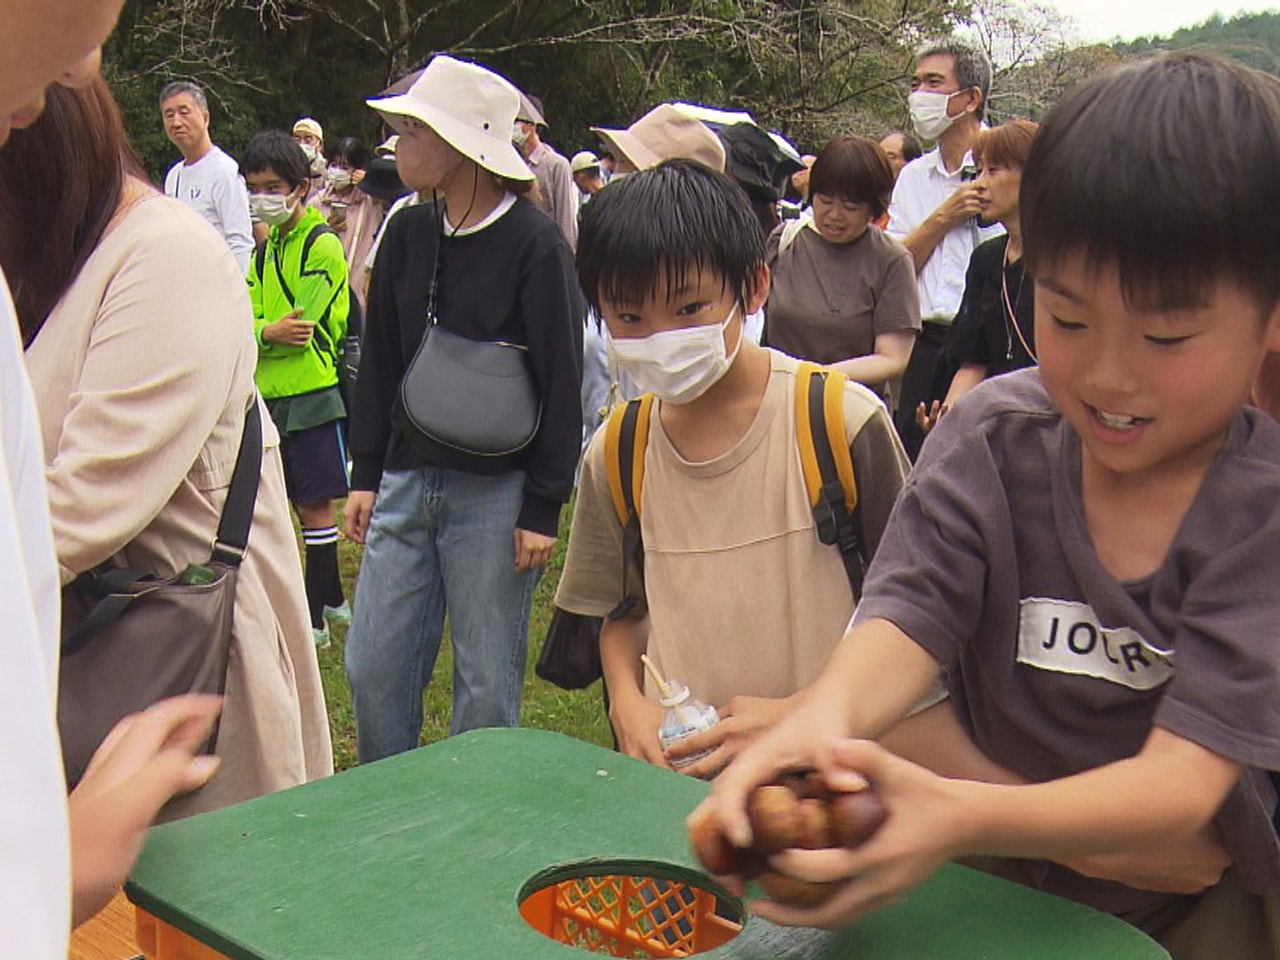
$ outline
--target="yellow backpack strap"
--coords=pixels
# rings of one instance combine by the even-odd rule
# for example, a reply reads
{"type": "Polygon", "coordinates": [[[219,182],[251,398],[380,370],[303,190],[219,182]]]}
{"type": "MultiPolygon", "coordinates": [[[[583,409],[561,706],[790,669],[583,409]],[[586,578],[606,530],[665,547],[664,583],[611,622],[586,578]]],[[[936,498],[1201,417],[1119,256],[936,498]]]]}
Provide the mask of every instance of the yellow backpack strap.
{"type": "Polygon", "coordinates": [[[846,430],[844,411],[845,375],[805,362],[797,370],[795,401],[797,436],[803,475],[820,542],[839,548],[855,598],[860,596],[865,563],[861,548],[856,509],[858,501],[856,483],[846,430]]]}
{"type": "Polygon", "coordinates": [[[856,479],[846,430],[844,398],[847,375],[834,371],[828,371],[825,378],[824,405],[824,418],[828,441],[834,459],[839,481],[844,494],[846,510],[851,516],[856,509],[858,502],[856,479]]]}
{"type": "Polygon", "coordinates": [[[609,490],[620,524],[626,529],[632,517],[639,517],[644,474],[644,452],[647,446],[653,398],[649,393],[614,408],[609,417],[605,435],[605,458],[609,490]]]}
{"type": "Polygon", "coordinates": [[[606,473],[611,498],[624,534],[623,602],[609,615],[612,620],[624,616],[635,606],[636,598],[630,596],[627,580],[627,561],[634,561],[643,575],[643,549],[640,527],[640,509],[644,475],[644,466],[653,400],[651,393],[614,408],[606,425],[605,442],[606,473]]]}

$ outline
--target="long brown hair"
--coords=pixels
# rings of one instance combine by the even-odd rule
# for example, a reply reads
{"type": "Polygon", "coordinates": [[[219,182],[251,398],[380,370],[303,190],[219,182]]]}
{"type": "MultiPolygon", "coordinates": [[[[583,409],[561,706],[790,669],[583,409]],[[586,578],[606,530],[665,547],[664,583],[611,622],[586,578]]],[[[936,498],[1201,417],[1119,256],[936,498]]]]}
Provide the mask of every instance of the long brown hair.
{"type": "Polygon", "coordinates": [[[47,90],[45,111],[30,128],[13,131],[9,142],[0,151],[0,264],[12,289],[25,345],[29,345],[96,247],[119,205],[126,174],[147,180],[139,160],[127,140],[120,111],[105,82],[100,78],[75,91],[55,84],[47,90]]]}

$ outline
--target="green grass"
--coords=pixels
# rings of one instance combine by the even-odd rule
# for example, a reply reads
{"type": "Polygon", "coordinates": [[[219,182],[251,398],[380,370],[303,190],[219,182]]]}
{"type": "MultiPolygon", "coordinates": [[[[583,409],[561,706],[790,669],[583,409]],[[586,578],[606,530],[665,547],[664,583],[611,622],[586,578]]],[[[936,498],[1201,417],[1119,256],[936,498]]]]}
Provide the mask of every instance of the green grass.
{"type": "MultiPolygon", "coordinates": [[[[569,510],[564,511],[557,548],[535,591],[530,620],[529,652],[524,683],[521,726],[552,730],[605,746],[612,746],[611,730],[603,709],[599,682],[582,691],[566,691],[537,678],[533,671],[552,612],[555,591],[563,565],[568,533],[569,510]]],[[[343,770],[356,764],[354,715],[344,669],[345,627],[334,627],[332,647],[318,652],[337,770],[343,770]]],[[[447,737],[452,705],[452,655],[447,624],[445,637],[431,682],[424,694],[424,728],[420,739],[424,745],[447,737]]],[[[362,548],[344,539],[339,544],[339,562],[348,599],[354,599],[362,548]]]]}

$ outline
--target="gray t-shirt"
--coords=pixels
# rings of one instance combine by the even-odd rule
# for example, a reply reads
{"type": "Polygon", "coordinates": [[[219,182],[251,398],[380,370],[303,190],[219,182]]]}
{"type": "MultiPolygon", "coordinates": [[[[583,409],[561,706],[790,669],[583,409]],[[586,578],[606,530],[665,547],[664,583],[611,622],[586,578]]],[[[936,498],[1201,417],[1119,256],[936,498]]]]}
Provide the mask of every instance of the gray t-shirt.
{"type": "Polygon", "coordinates": [[[800,359],[826,364],[873,354],[876,335],[921,329],[919,298],[913,261],[907,249],[879,229],[871,226],[862,237],[848,244],[831,244],[810,227],[801,228],[784,251],[779,249],[785,224],[778,227],[767,241],[766,258],[773,273],[766,313],[765,338],[769,346],[800,359]]]}
{"type": "MultiPolygon", "coordinates": [[[[1153,724],[1251,767],[1217,818],[1243,881],[1254,891],[1280,889],[1280,846],[1270,823],[1276,797],[1261,770],[1280,770],[1280,593],[1274,581],[1280,565],[1280,427],[1260,412],[1244,409],[1232,422],[1222,449],[1185,516],[1161,568],[1142,581],[1123,583],[1107,573],[1093,548],[1080,501],[1080,439],[1047,398],[1037,369],[990,379],[955,407],[929,438],[897,505],[868,575],[857,619],[883,618],[894,623],[941,662],[958,717],[990,758],[1035,781],[1058,778],[1138,754],[1153,724]]],[[[1116,913],[1143,909],[1170,898],[1084,878],[1063,867],[1044,867],[1043,887],[1116,913]]]]}

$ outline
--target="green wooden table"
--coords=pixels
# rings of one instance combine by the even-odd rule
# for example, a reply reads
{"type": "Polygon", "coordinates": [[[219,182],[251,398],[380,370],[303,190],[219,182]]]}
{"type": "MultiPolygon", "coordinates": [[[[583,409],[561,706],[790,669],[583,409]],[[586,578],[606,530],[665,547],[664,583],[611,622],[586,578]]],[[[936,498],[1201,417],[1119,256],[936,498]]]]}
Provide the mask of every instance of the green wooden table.
{"type": "MultiPolygon", "coordinates": [[[[125,890],[131,901],[160,920],[236,960],[387,960],[437,957],[452,960],[569,960],[590,955],[554,942],[529,927],[518,913],[518,894],[530,878],[558,865],[596,861],[650,862],[666,865],[653,872],[673,878],[694,875],[682,819],[707,792],[704,784],[558,734],[522,729],[474,732],[309,785],[155,829],[125,890]]],[[[750,918],[740,936],[703,957],[889,960],[933,958],[1143,960],[1167,957],[1163,950],[1128,925],[1098,912],[957,866],[949,866],[897,904],[836,933],[784,929],[750,918]]]]}

